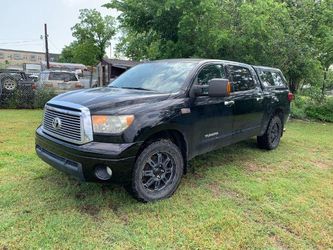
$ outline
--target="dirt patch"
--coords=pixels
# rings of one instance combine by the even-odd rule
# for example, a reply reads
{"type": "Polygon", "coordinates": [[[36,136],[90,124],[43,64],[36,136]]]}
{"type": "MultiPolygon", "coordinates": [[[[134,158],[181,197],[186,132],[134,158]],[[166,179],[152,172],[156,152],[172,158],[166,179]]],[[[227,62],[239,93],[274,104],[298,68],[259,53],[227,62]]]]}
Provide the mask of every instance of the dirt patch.
{"type": "Polygon", "coordinates": [[[119,209],[119,205],[115,203],[111,202],[113,203],[109,203],[108,207],[116,214],[118,214],[119,209]]]}
{"type": "Polygon", "coordinates": [[[262,171],[261,165],[260,167],[259,165],[252,162],[245,162],[244,165],[247,171],[253,172],[257,172],[262,171]]]}
{"type": "Polygon", "coordinates": [[[239,193],[233,190],[223,187],[218,183],[216,182],[215,182],[208,184],[208,188],[212,193],[213,197],[217,198],[221,197],[225,197],[230,198],[234,200],[242,200],[243,198],[243,196],[239,193]]]}
{"type": "Polygon", "coordinates": [[[275,235],[272,235],[269,237],[271,242],[275,245],[273,246],[276,247],[279,249],[288,249],[288,248],[278,236],[274,234],[275,235]]]}
{"type": "Polygon", "coordinates": [[[112,210],[117,217],[126,225],[129,223],[129,218],[127,214],[125,213],[121,213],[120,206],[116,203],[109,203],[108,207],[112,210]]]}
{"type": "Polygon", "coordinates": [[[238,198],[238,199],[242,197],[240,194],[233,190],[227,189],[223,189],[223,195],[231,198],[238,198]]]}
{"type": "Polygon", "coordinates": [[[101,191],[103,195],[107,195],[109,191],[109,186],[105,185],[102,185],[101,187],[101,191]]]}
{"type": "Polygon", "coordinates": [[[98,216],[99,212],[100,212],[100,208],[96,207],[98,206],[90,205],[84,205],[79,208],[79,209],[81,213],[84,213],[94,217],[98,216]]]}
{"type": "Polygon", "coordinates": [[[86,198],[86,194],[85,194],[81,192],[75,194],[75,198],[79,200],[84,200],[86,198]]]}
{"type": "Polygon", "coordinates": [[[129,223],[129,216],[127,214],[123,214],[119,216],[118,215],[119,219],[124,223],[122,224],[128,225],[129,223]]]}
{"type": "Polygon", "coordinates": [[[213,197],[217,198],[221,197],[222,191],[220,185],[217,183],[212,183],[208,185],[209,190],[212,192],[213,197]]]}
{"type": "Polygon", "coordinates": [[[193,179],[199,180],[204,178],[204,175],[200,173],[196,172],[195,172],[191,175],[195,178],[193,179]]]}
{"type": "Polygon", "coordinates": [[[311,161],[314,165],[320,169],[321,169],[325,170],[333,167],[333,163],[331,162],[329,162],[318,160],[314,161],[311,161]]]}

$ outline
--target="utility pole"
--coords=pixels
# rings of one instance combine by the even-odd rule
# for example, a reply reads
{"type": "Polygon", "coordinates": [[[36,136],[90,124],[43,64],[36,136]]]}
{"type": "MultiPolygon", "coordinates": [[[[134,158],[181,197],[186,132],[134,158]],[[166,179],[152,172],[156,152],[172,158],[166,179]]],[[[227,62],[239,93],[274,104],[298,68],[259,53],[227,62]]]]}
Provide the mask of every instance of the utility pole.
{"type": "Polygon", "coordinates": [[[48,39],[47,28],[47,24],[44,24],[44,29],[45,33],[44,38],[45,36],[45,42],[46,54],[45,52],[46,60],[46,66],[48,70],[50,67],[49,60],[49,56],[48,43],[48,39]]]}

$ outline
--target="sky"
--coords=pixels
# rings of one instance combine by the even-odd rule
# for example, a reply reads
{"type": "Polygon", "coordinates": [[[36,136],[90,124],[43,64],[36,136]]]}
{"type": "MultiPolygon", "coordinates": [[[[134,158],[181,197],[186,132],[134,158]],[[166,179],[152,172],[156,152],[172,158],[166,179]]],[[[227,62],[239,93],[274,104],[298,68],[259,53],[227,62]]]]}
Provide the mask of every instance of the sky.
{"type": "MultiPolygon", "coordinates": [[[[78,22],[79,10],[86,8],[90,9],[94,8],[101,12],[103,16],[108,15],[117,16],[117,12],[100,6],[110,1],[106,0],[0,0],[0,48],[5,49],[28,50],[40,52],[45,52],[45,44],[41,37],[44,33],[44,23],[47,23],[49,38],[49,53],[60,53],[63,47],[71,43],[74,39],[72,36],[71,28],[78,22]]],[[[112,57],[114,54],[113,48],[116,42],[114,39],[112,42],[112,57]]],[[[107,47],[106,53],[110,58],[110,48],[107,47]]]]}

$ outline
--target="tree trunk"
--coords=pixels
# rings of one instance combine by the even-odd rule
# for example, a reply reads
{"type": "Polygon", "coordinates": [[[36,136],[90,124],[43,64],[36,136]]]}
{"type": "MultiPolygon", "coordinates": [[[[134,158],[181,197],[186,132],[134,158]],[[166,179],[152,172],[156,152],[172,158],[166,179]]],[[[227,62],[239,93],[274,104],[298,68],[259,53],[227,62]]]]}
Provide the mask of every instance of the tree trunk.
{"type": "Polygon", "coordinates": [[[324,75],[322,87],[322,96],[324,99],[325,95],[326,83],[327,78],[327,74],[328,68],[325,68],[324,71],[324,75]]]}
{"type": "Polygon", "coordinates": [[[297,85],[295,80],[294,79],[290,79],[289,84],[289,88],[291,92],[295,94],[297,91],[297,85]]]}
{"type": "Polygon", "coordinates": [[[90,77],[89,86],[91,89],[92,85],[93,73],[93,66],[91,66],[90,69],[91,73],[90,71],[90,77]]]}

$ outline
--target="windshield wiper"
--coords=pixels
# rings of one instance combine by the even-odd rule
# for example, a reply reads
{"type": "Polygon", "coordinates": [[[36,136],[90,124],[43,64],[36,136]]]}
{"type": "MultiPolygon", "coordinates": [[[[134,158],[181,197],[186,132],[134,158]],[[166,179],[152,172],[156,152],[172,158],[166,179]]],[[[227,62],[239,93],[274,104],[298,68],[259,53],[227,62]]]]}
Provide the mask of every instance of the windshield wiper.
{"type": "Polygon", "coordinates": [[[157,92],[154,90],[148,89],[140,87],[121,87],[119,88],[130,89],[141,90],[148,91],[152,91],[157,92]]]}

